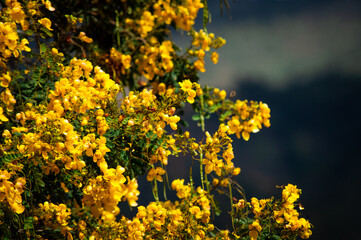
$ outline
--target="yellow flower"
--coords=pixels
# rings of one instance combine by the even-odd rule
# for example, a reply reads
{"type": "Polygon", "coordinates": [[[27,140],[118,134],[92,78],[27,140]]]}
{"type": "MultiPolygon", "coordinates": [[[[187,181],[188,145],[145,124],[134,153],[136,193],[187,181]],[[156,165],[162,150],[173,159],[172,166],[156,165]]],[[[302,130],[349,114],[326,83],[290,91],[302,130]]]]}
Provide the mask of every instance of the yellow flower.
{"type": "Polygon", "coordinates": [[[225,90],[223,90],[219,92],[219,96],[223,101],[225,99],[227,94],[225,90]]]}
{"type": "Polygon", "coordinates": [[[219,184],[219,180],[216,178],[214,178],[212,182],[212,185],[217,186],[219,184]]]}
{"type": "Polygon", "coordinates": [[[160,83],[157,88],[159,96],[160,95],[164,95],[166,92],[166,85],[164,83],[160,83]]]}
{"type": "Polygon", "coordinates": [[[191,81],[187,79],[188,80],[184,80],[184,81],[179,83],[179,86],[180,84],[182,90],[187,93],[187,101],[192,104],[193,102],[194,104],[194,99],[196,96],[196,91],[192,89],[193,85],[191,81]]]}
{"type": "Polygon", "coordinates": [[[131,57],[130,55],[122,54],[121,57],[121,61],[125,69],[129,69],[131,66],[131,57]]]}
{"type": "Polygon", "coordinates": [[[89,37],[88,38],[84,32],[80,32],[78,36],[80,40],[85,42],[88,43],[92,43],[93,41],[93,39],[89,37]]]}
{"type": "Polygon", "coordinates": [[[194,206],[190,208],[189,211],[192,215],[193,215],[198,219],[202,218],[203,213],[202,212],[198,206],[194,206]]]}
{"type": "Polygon", "coordinates": [[[180,117],[175,115],[175,116],[170,117],[169,119],[169,123],[170,127],[174,130],[177,130],[177,124],[176,124],[179,120],[180,122],[180,117]]]}
{"type": "Polygon", "coordinates": [[[282,192],[282,195],[283,199],[290,203],[294,203],[299,197],[299,195],[301,192],[301,190],[297,188],[297,186],[290,184],[288,184],[284,189],[282,192]]]}
{"type": "Polygon", "coordinates": [[[24,21],[26,15],[25,15],[24,11],[23,11],[21,6],[19,2],[14,1],[12,4],[12,5],[9,10],[10,10],[9,12],[12,18],[13,19],[18,23],[24,21]]]}
{"type": "Polygon", "coordinates": [[[249,231],[250,229],[249,235],[251,238],[251,240],[257,240],[259,232],[263,229],[262,228],[260,225],[258,220],[255,221],[251,224],[249,226],[249,231]]]}
{"type": "Polygon", "coordinates": [[[178,198],[183,199],[181,198],[186,198],[190,196],[191,187],[187,185],[183,185],[184,181],[184,179],[177,179],[173,181],[171,185],[172,189],[176,190],[178,198]]]}
{"type": "Polygon", "coordinates": [[[7,73],[3,73],[0,77],[1,86],[7,88],[9,85],[11,81],[11,78],[8,71],[7,73]]]}
{"type": "Polygon", "coordinates": [[[4,108],[0,107],[0,124],[2,124],[2,122],[5,122],[10,120],[6,117],[5,116],[4,114],[3,116],[3,109],[4,108]]]}
{"type": "Polygon", "coordinates": [[[48,0],[42,0],[42,2],[49,11],[55,11],[55,10],[54,6],[53,8],[50,1],[48,0]]]}
{"type": "Polygon", "coordinates": [[[150,181],[152,181],[155,177],[158,181],[163,182],[163,179],[161,175],[165,174],[165,170],[163,168],[159,167],[155,168],[157,169],[152,168],[149,172],[147,176],[147,180],[150,181]]]}
{"type": "Polygon", "coordinates": [[[218,62],[219,56],[217,52],[213,52],[211,56],[211,59],[214,64],[217,64],[218,62]]]}
{"type": "Polygon", "coordinates": [[[185,92],[187,92],[191,90],[192,88],[192,83],[191,81],[187,79],[188,80],[184,80],[184,81],[179,83],[179,86],[180,84],[182,90],[185,92]]]}
{"type": "Polygon", "coordinates": [[[42,25],[49,30],[54,30],[52,29],[51,28],[51,24],[52,24],[50,20],[51,19],[45,18],[41,18],[43,19],[39,19],[38,22],[42,25]]]}
{"type": "Polygon", "coordinates": [[[12,174],[5,170],[0,170],[0,180],[6,180],[10,179],[10,178],[12,174]]]}
{"type": "Polygon", "coordinates": [[[232,175],[239,175],[239,174],[241,171],[242,170],[238,167],[233,170],[232,175]]]}
{"type": "Polygon", "coordinates": [[[198,60],[194,62],[194,64],[195,68],[201,72],[205,72],[206,70],[204,66],[205,65],[203,60],[198,60]]]}

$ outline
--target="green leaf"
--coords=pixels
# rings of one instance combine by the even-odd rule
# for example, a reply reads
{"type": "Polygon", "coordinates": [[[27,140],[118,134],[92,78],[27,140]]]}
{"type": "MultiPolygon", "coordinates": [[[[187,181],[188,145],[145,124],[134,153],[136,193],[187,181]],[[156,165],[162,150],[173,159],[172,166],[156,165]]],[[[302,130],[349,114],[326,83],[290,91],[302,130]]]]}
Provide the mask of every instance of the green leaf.
{"type": "Polygon", "coordinates": [[[24,220],[24,230],[29,230],[34,229],[33,221],[34,221],[33,217],[28,217],[28,218],[24,220]]]}
{"type": "Polygon", "coordinates": [[[46,44],[42,43],[41,45],[40,43],[40,53],[45,53],[46,52],[48,48],[46,44]]]}
{"type": "Polygon", "coordinates": [[[281,238],[277,235],[273,235],[271,238],[271,240],[281,240],[281,238]]]}
{"type": "Polygon", "coordinates": [[[229,110],[230,111],[227,111],[220,116],[219,119],[221,122],[225,121],[227,118],[228,117],[233,113],[229,110]]]}
{"type": "Polygon", "coordinates": [[[199,121],[201,118],[202,117],[198,114],[192,116],[192,120],[197,121],[199,121]]]}
{"type": "Polygon", "coordinates": [[[30,36],[33,35],[33,31],[32,30],[28,30],[24,32],[26,33],[26,34],[30,36]]]}

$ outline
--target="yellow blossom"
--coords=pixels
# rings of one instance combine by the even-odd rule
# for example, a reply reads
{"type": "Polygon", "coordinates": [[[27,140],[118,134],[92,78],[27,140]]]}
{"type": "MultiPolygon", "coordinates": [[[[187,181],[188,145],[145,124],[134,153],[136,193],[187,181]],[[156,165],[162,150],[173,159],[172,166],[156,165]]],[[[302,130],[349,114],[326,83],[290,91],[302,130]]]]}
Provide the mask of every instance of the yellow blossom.
{"type": "Polygon", "coordinates": [[[149,172],[147,176],[147,180],[150,181],[152,181],[155,177],[157,181],[163,182],[163,180],[162,175],[165,174],[165,170],[163,168],[159,167],[155,168],[157,169],[152,168],[149,172]]]}
{"type": "Polygon", "coordinates": [[[0,124],[2,124],[2,122],[5,122],[10,120],[3,114],[3,109],[4,108],[0,107],[0,124]]]}
{"type": "Polygon", "coordinates": [[[187,101],[192,104],[193,102],[194,104],[194,99],[196,96],[196,91],[192,89],[193,87],[193,85],[191,81],[187,79],[185,80],[184,81],[179,83],[180,87],[181,85],[182,92],[183,90],[186,94],[187,92],[187,101]]]}
{"type": "Polygon", "coordinates": [[[250,229],[249,235],[251,238],[251,240],[257,240],[258,236],[262,229],[262,227],[260,225],[258,220],[255,221],[251,224],[249,226],[249,231],[250,229]]]}
{"type": "Polygon", "coordinates": [[[211,56],[211,59],[214,64],[217,64],[218,62],[219,56],[217,52],[213,52],[211,56]]]}
{"type": "Polygon", "coordinates": [[[92,43],[93,41],[93,39],[89,37],[88,38],[84,32],[80,32],[78,36],[80,40],[85,42],[88,43],[92,43]]]}
{"type": "Polygon", "coordinates": [[[42,2],[49,11],[55,11],[55,10],[54,6],[53,8],[50,1],[48,0],[42,0],[42,2]]]}
{"type": "Polygon", "coordinates": [[[39,19],[38,22],[42,25],[49,30],[54,30],[52,29],[51,28],[51,24],[52,24],[50,20],[51,19],[45,18],[41,18],[43,19],[39,19]]]}
{"type": "Polygon", "coordinates": [[[1,86],[6,88],[9,87],[10,81],[11,83],[11,78],[9,74],[9,72],[5,73],[3,73],[0,77],[0,82],[1,82],[0,84],[1,86]]]}

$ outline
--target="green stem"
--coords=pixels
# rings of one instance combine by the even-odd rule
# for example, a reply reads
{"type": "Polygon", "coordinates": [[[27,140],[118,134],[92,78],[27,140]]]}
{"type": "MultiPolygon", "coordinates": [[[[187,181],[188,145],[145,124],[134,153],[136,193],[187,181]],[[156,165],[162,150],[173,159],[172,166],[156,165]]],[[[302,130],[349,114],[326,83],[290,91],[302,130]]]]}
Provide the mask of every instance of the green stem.
{"type": "Polygon", "coordinates": [[[231,206],[231,218],[233,230],[235,231],[234,222],[234,211],[233,202],[232,187],[230,181],[228,185],[229,185],[230,202],[231,206]]]}
{"type": "Polygon", "coordinates": [[[201,179],[202,189],[204,189],[204,181],[203,166],[203,153],[201,148],[200,151],[200,173],[201,179]]]}
{"type": "Polygon", "coordinates": [[[201,124],[201,128],[204,133],[205,129],[204,116],[204,102],[203,95],[200,95],[201,105],[201,111],[200,116],[201,124]]]}
{"type": "Polygon", "coordinates": [[[157,183],[157,181],[155,177],[154,179],[153,182],[154,180],[153,194],[156,201],[159,202],[158,190],[157,183]]]}
{"type": "Polygon", "coordinates": [[[120,47],[120,32],[118,31],[119,27],[119,13],[118,11],[114,11],[116,12],[116,23],[117,35],[116,33],[118,47],[120,47]]]}
{"type": "MultiPolygon", "coordinates": [[[[193,187],[193,181],[192,170],[192,166],[191,166],[189,171],[190,181],[191,186],[193,187]]],[[[193,160],[192,161],[193,163],[193,160]]]]}
{"type": "MultiPolygon", "coordinates": [[[[165,201],[167,200],[166,191],[166,181],[168,181],[167,176],[166,174],[164,177],[162,175],[163,181],[163,194],[165,201]]],[[[163,169],[164,168],[166,167],[162,165],[163,169]]]]}

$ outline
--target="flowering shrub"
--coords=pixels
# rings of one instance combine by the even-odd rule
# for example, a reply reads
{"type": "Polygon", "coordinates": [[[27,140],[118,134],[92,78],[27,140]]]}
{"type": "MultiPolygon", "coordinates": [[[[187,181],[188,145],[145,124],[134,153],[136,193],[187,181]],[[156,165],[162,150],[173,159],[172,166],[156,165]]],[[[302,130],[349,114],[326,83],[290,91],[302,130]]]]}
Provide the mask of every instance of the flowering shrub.
{"type": "Polygon", "coordinates": [[[66,0],[62,1],[36,0],[6,0],[0,2],[0,134],[0,230],[2,239],[223,239],[285,239],[308,238],[311,234],[310,223],[299,216],[297,199],[302,191],[292,184],[282,187],[282,199],[255,199],[247,200],[234,178],[241,170],[232,163],[234,156],[231,135],[248,140],[252,134],[270,125],[270,110],[266,103],[244,100],[230,100],[225,91],[197,84],[198,72],[205,72],[205,58],[210,58],[215,65],[219,58],[217,51],[226,41],[206,31],[208,15],[207,2],[199,0],[115,1],[66,0]],[[200,167],[200,187],[194,183],[191,169],[189,181],[168,176],[166,168],[170,156],[178,157],[181,153],[189,155],[200,167]],[[220,230],[211,223],[219,207],[214,199],[215,191],[228,195],[231,203],[232,230],[220,230]],[[193,117],[204,131],[204,140],[198,141],[185,130],[181,112],[186,104],[191,104],[196,113],[193,117]],[[137,206],[139,195],[137,177],[145,174],[153,190],[154,200],[147,206],[137,206]],[[171,41],[171,28],[185,32],[191,39],[190,47],[183,51],[171,41]],[[212,114],[218,114],[220,125],[214,134],[205,131],[205,120],[212,114]],[[120,215],[120,201],[127,201],[130,206],[138,209],[135,218],[120,215]],[[194,30],[195,20],[200,9],[203,9],[204,29],[194,30]],[[171,201],[166,199],[166,191],[175,191],[179,200],[171,201]],[[164,200],[160,200],[158,182],[164,182],[164,200]]]}

